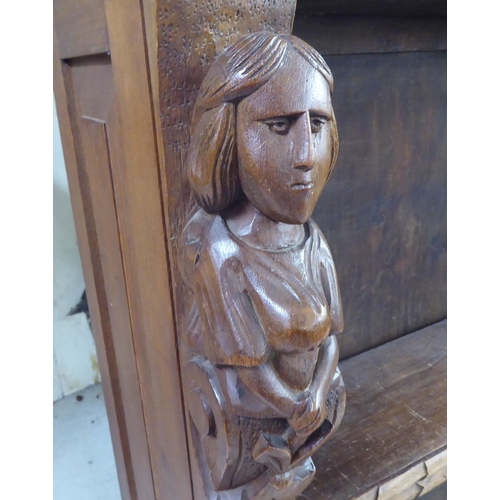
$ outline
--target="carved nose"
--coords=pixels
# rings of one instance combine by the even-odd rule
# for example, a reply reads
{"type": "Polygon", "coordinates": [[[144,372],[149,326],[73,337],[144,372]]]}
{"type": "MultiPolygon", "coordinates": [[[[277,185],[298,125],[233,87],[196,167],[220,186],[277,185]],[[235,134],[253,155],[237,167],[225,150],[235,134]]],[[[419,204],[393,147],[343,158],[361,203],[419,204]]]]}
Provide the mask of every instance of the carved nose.
{"type": "Polygon", "coordinates": [[[294,168],[304,171],[308,171],[312,169],[315,161],[310,120],[308,112],[307,112],[300,116],[296,123],[297,129],[297,133],[295,137],[295,149],[294,153],[295,157],[294,168]]]}

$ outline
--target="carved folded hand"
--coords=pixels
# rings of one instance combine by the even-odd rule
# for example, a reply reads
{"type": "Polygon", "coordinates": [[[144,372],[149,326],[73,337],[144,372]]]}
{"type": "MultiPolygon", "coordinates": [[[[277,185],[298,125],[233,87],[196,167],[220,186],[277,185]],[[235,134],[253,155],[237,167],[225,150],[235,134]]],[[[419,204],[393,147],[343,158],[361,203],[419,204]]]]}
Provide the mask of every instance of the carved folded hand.
{"type": "Polygon", "coordinates": [[[310,392],[312,391],[306,391],[296,400],[294,415],[289,421],[290,426],[294,429],[297,434],[305,436],[310,434],[320,426],[326,418],[325,398],[322,391],[310,392]]]}

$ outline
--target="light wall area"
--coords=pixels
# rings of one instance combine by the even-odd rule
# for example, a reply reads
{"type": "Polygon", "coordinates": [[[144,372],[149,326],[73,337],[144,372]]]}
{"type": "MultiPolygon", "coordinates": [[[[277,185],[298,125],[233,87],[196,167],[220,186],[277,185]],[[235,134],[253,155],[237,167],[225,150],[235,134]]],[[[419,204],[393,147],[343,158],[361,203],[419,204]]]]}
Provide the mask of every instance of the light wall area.
{"type": "Polygon", "coordinates": [[[69,190],[63,155],[58,122],[54,103],[53,158],[53,267],[53,397],[54,401],[100,381],[100,375],[97,361],[95,345],[87,317],[84,313],[68,314],[80,301],[85,288],[70,200],[69,190]]]}

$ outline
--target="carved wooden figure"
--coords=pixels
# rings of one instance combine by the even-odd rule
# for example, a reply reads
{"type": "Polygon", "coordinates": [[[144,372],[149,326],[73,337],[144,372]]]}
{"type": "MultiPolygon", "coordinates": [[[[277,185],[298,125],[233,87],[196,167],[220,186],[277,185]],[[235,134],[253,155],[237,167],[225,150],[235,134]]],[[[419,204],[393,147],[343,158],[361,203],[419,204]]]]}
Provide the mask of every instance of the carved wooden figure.
{"type": "Polygon", "coordinates": [[[264,500],[296,498],[312,480],[315,470],[311,455],[337,429],[345,409],[345,388],[338,366],[338,344],[335,335],[343,330],[343,313],[334,262],[322,233],[310,218],[317,201],[333,169],[338,151],[338,133],[332,105],[333,76],[320,54],[297,37],[260,32],[242,37],[215,60],[203,81],[195,107],[187,162],[189,181],[201,208],[183,229],[179,260],[182,277],[192,293],[192,307],[183,334],[189,360],[183,374],[189,385],[187,402],[191,430],[207,497],[224,500],[257,499],[264,500]]]}

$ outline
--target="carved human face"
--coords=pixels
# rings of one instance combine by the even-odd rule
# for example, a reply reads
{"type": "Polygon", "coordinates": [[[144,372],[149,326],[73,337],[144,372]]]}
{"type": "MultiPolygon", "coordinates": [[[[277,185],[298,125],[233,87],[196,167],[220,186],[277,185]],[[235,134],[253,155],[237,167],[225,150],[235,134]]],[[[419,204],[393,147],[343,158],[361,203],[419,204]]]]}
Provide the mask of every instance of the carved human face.
{"type": "Polygon", "coordinates": [[[323,76],[298,54],[290,51],[284,64],[265,85],[239,103],[237,110],[237,147],[241,187],[249,201],[262,213],[273,220],[291,224],[303,224],[309,219],[328,178],[332,157],[333,138],[331,132],[334,118],[329,87],[323,76]]]}

